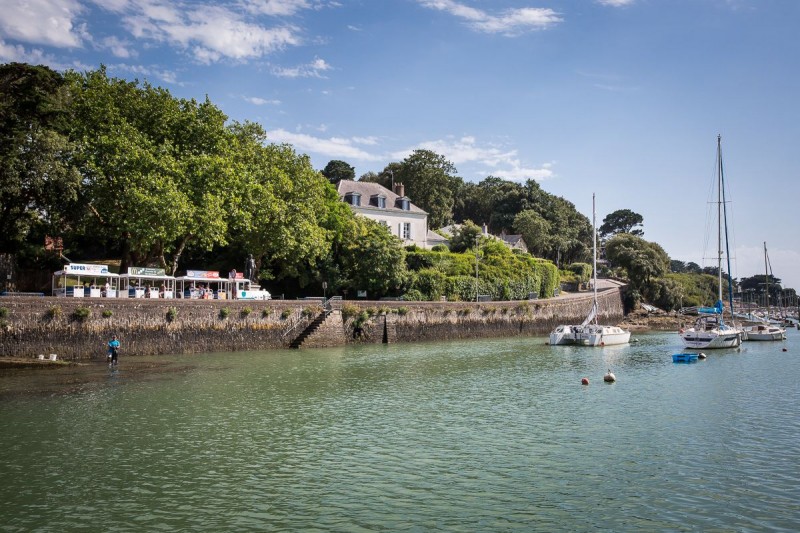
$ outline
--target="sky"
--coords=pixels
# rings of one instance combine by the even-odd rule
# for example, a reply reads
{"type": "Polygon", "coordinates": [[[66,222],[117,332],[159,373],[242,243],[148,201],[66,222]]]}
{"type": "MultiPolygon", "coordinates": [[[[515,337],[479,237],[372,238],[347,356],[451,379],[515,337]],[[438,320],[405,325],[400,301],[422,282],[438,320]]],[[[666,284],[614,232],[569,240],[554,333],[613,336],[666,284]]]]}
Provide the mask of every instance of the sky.
{"type": "Polygon", "coordinates": [[[209,99],[233,120],[260,122],[272,142],[291,144],[320,170],[331,160],[347,161],[359,175],[401,161],[415,149],[429,149],[448,158],[465,181],[479,182],[490,175],[522,183],[534,178],[545,191],[566,198],[591,220],[593,192],[597,197],[597,223],[614,210],[630,209],[644,217],[644,238],[659,243],[673,259],[716,267],[716,223],[706,217],[713,198],[717,135],[722,136],[734,278],[763,275],[765,241],[773,274],[800,291],[800,248],[797,174],[800,163],[800,40],[796,36],[800,7],[798,0],[229,0],[0,0],[0,61],[44,64],[58,70],[95,70],[103,63],[112,77],[136,79],[167,88],[177,98],[209,99]]]}

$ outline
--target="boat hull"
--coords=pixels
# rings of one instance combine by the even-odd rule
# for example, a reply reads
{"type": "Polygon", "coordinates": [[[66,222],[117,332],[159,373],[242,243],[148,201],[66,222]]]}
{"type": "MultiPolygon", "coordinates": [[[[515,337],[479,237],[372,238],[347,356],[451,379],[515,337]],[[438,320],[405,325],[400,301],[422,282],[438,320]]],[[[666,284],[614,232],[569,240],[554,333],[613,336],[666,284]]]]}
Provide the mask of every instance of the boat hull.
{"type": "Polygon", "coordinates": [[[724,332],[696,332],[690,329],[685,332],[681,335],[686,348],[697,349],[713,349],[734,348],[740,346],[742,341],[742,332],[738,331],[724,332]]]}
{"type": "Polygon", "coordinates": [[[780,327],[759,325],[751,328],[745,328],[745,335],[744,340],[751,341],[778,341],[786,339],[785,330],[780,327]]]}

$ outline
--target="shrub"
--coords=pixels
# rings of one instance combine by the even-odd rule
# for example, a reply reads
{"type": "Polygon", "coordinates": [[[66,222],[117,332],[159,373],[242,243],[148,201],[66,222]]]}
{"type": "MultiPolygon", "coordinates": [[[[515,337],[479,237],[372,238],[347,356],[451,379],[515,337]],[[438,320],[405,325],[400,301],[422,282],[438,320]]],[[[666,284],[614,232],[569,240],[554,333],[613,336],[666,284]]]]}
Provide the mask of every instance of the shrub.
{"type": "Polygon", "coordinates": [[[169,307],[166,314],[166,319],[169,323],[173,322],[176,318],[178,314],[177,308],[175,307],[169,307]]]}
{"type": "Polygon", "coordinates": [[[219,310],[219,318],[223,320],[227,319],[229,316],[231,311],[229,307],[225,307],[219,310]]]}
{"type": "Polygon", "coordinates": [[[343,320],[347,320],[354,317],[358,315],[361,310],[359,306],[347,303],[342,305],[341,311],[343,320]]]}
{"type": "Polygon", "coordinates": [[[386,315],[391,313],[391,308],[387,306],[383,305],[378,308],[378,313],[381,314],[386,315]]]}
{"type": "Polygon", "coordinates": [[[301,312],[301,316],[305,318],[309,318],[313,316],[315,316],[322,312],[320,307],[305,307],[301,312]]]}
{"type": "Polygon", "coordinates": [[[112,315],[113,317],[113,311],[109,309],[107,309],[102,311],[102,316],[105,318],[110,318],[112,315]]]}
{"type": "Polygon", "coordinates": [[[63,314],[62,310],[60,306],[52,306],[45,311],[45,317],[51,320],[55,319],[59,317],[63,314]]]}
{"type": "Polygon", "coordinates": [[[270,309],[266,308],[268,309],[263,309],[261,313],[262,318],[268,318],[271,314],[271,309],[270,309]]]}
{"type": "Polygon", "coordinates": [[[449,252],[449,249],[447,245],[443,244],[438,244],[434,246],[430,249],[434,252],[449,252]]]}
{"type": "Polygon", "coordinates": [[[292,314],[290,310],[287,309],[283,311],[282,312],[280,316],[281,320],[285,320],[292,314]]]}
{"type": "Polygon", "coordinates": [[[402,306],[398,308],[397,311],[400,316],[404,316],[409,313],[409,308],[404,306],[402,306]]]}
{"type": "Polygon", "coordinates": [[[72,319],[79,322],[82,322],[88,319],[91,315],[91,310],[87,307],[78,306],[74,309],[71,315],[72,319]]]}
{"type": "Polygon", "coordinates": [[[246,307],[240,310],[240,317],[244,319],[252,313],[252,309],[250,307],[246,307]]]}
{"type": "Polygon", "coordinates": [[[424,300],[422,293],[416,289],[409,289],[403,296],[403,300],[408,301],[420,301],[424,300]]]}
{"type": "Polygon", "coordinates": [[[3,319],[8,317],[10,313],[8,308],[6,307],[0,307],[0,319],[3,319]]]}

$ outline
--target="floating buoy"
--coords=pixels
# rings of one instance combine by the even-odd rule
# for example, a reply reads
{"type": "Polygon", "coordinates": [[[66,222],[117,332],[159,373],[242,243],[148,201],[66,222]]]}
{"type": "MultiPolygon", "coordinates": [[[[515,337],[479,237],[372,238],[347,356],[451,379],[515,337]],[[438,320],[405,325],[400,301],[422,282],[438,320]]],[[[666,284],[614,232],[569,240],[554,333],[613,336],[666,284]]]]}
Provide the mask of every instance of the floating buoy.
{"type": "Polygon", "coordinates": [[[585,377],[584,376],[581,380],[581,384],[584,385],[589,385],[589,379],[585,377]]]}
{"type": "Polygon", "coordinates": [[[615,382],[616,378],[614,374],[609,370],[604,376],[604,382],[611,383],[615,382]]]}
{"type": "Polygon", "coordinates": [[[787,348],[784,347],[782,350],[783,352],[787,352],[788,351],[787,348]]]}
{"type": "Polygon", "coordinates": [[[701,351],[698,355],[698,358],[701,359],[706,359],[706,354],[702,352],[701,351]]]}

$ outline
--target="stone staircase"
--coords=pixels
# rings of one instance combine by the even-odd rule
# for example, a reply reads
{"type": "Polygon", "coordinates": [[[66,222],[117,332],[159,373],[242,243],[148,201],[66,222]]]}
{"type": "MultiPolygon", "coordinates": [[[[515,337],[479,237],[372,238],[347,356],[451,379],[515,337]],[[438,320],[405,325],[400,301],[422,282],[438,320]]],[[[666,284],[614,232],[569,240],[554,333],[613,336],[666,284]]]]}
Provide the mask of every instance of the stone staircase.
{"type": "Polygon", "coordinates": [[[341,311],[337,309],[326,309],[311,322],[288,346],[295,349],[302,347],[323,347],[340,346],[346,344],[346,339],[342,323],[341,311]]]}

